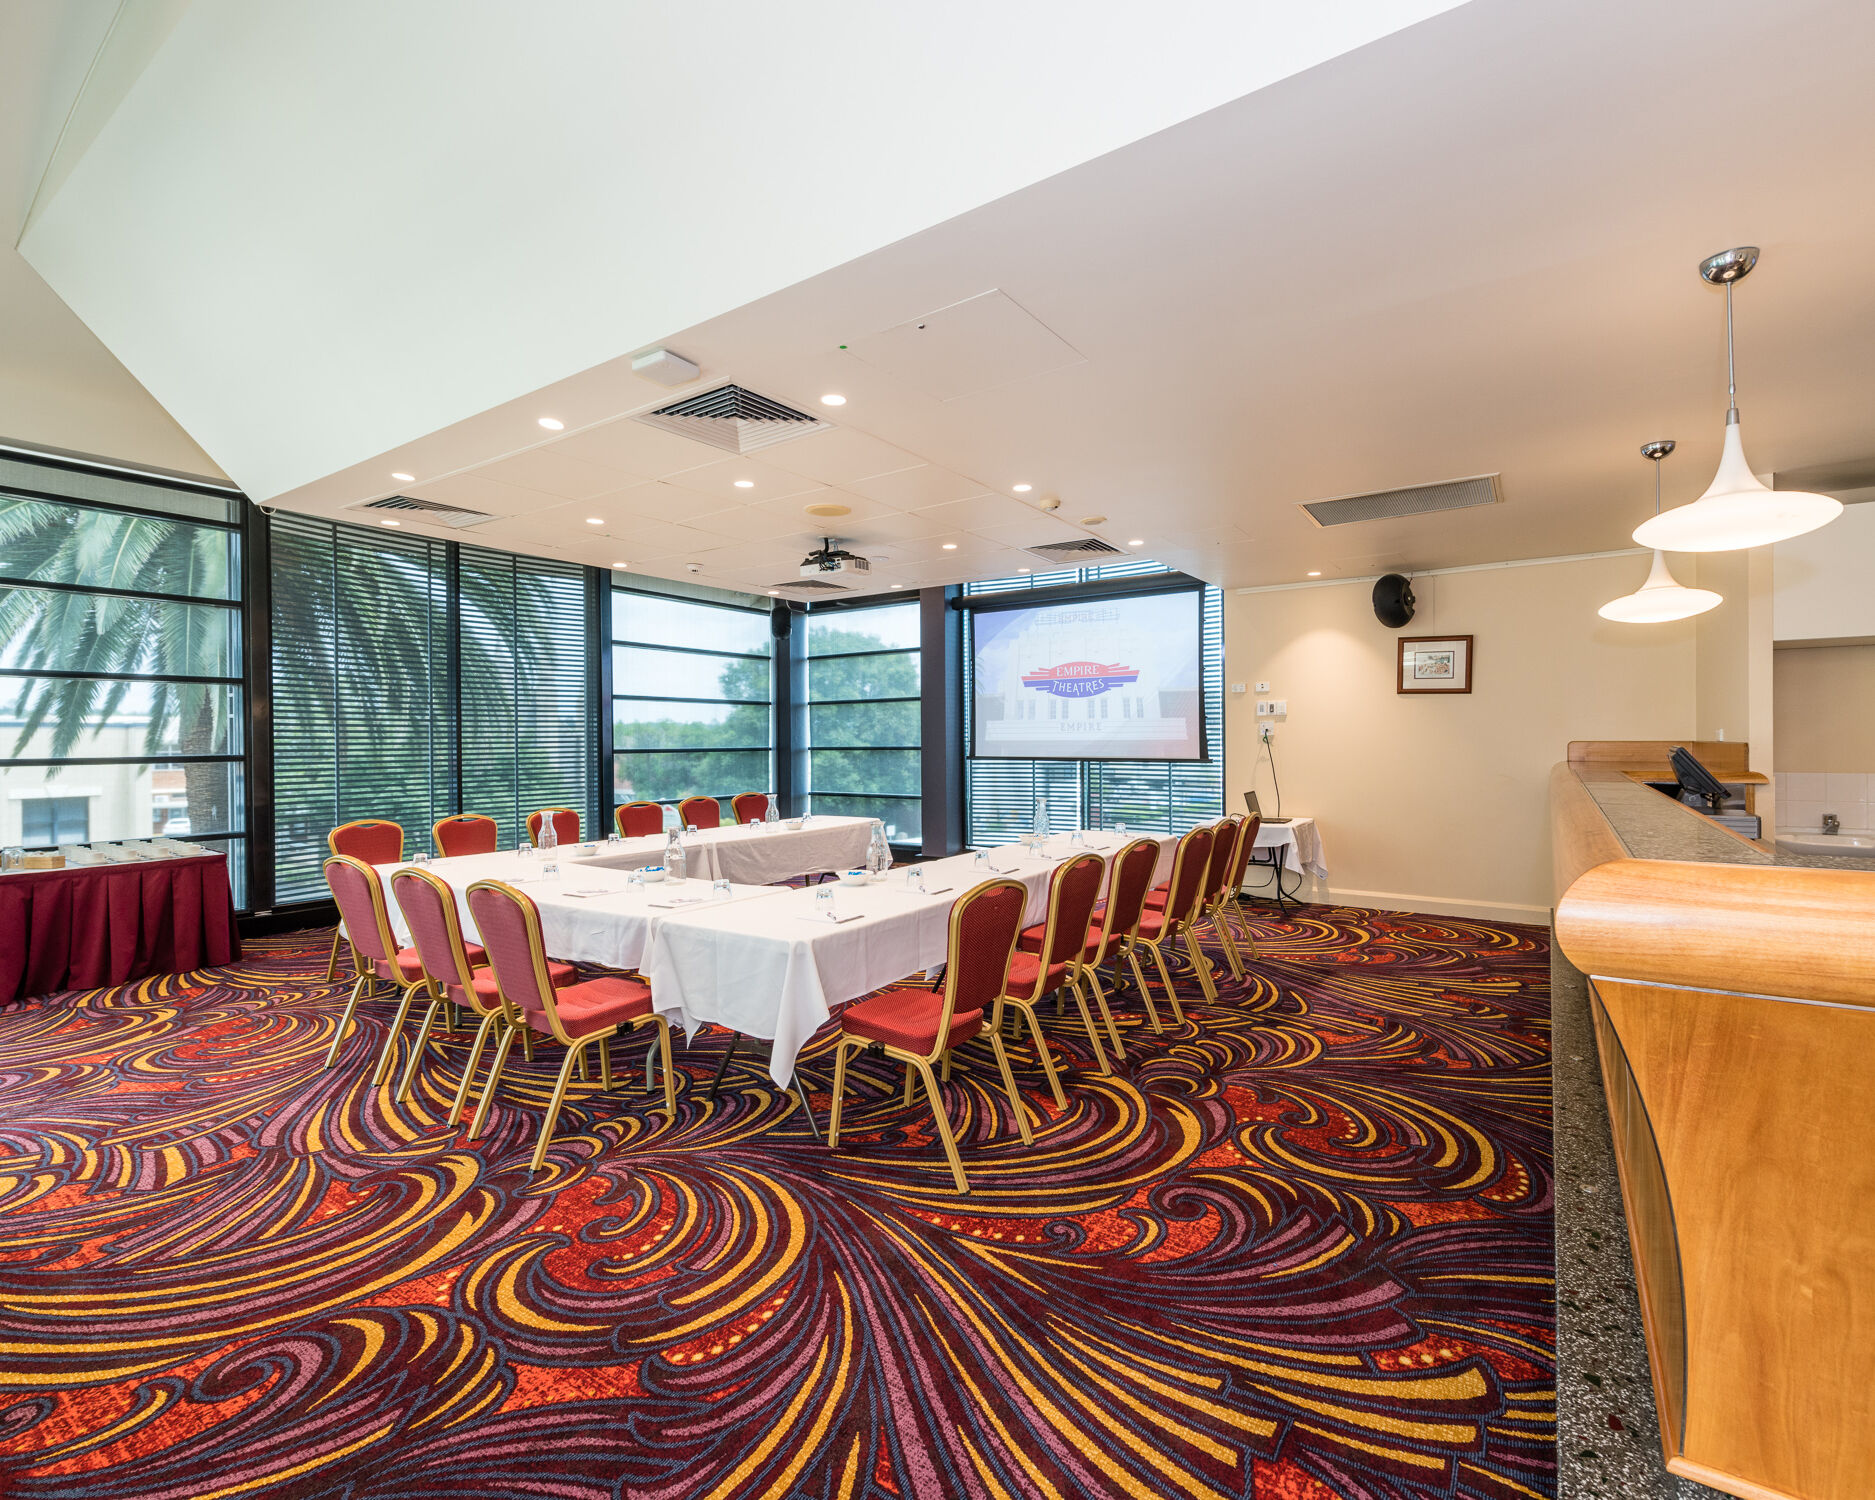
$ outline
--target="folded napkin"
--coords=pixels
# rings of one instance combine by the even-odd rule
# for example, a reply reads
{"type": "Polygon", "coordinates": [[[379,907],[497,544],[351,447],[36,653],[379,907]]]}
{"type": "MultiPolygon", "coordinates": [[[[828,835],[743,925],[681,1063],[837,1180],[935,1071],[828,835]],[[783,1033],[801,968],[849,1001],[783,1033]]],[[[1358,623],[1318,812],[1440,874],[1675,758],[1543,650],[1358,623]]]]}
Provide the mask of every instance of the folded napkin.
{"type": "Polygon", "coordinates": [[[668,909],[696,904],[707,904],[711,898],[703,895],[696,896],[683,896],[651,901],[647,904],[653,908],[668,909]]]}
{"type": "Polygon", "coordinates": [[[611,888],[599,887],[600,888],[574,889],[563,890],[560,894],[572,898],[584,898],[605,896],[620,893],[611,888]]]}

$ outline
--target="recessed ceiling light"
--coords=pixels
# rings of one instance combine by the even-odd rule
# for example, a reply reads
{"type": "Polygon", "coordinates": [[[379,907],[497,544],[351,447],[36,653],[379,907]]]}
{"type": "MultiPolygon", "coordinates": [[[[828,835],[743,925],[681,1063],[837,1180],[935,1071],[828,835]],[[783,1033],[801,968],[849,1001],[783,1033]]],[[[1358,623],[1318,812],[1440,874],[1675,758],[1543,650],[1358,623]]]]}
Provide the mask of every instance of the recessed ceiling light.
{"type": "Polygon", "coordinates": [[[956,550],[958,544],[952,543],[946,543],[941,545],[943,550],[956,550]]]}
{"type": "Polygon", "coordinates": [[[770,596],[778,596],[780,591],[772,589],[767,591],[770,596]]]}
{"type": "Polygon", "coordinates": [[[746,489],[754,487],[754,480],[740,479],[733,482],[735,487],[746,489]]]}
{"type": "Polygon", "coordinates": [[[1320,577],[1322,573],[1318,570],[1308,572],[1307,577],[1320,577]]]}
{"type": "Polygon", "coordinates": [[[1103,524],[1109,519],[1104,515],[1091,515],[1080,518],[1079,525],[1091,527],[1103,524]]]}
{"type": "Polygon", "coordinates": [[[627,570],[630,566],[629,562],[621,561],[613,563],[612,568],[619,570],[627,570]]]}
{"type": "Polygon", "coordinates": [[[903,585],[895,583],[888,585],[889,589],[894,590],[902,589],[903,585]]]}
{"type": "Polygon", "coordinates": [[[414,482],[414,475],[403,472],[393,471],[390,476],[394,480],[403,483],[407,483],[414,482]]]}
{"type": "Polygon", "coordinates": [[[845,516],[851,513],[851,506],[836,502],[816,502],[804,506],[804,514],[825,518],[832,518],[845,516]]]}
{"type": "Polygon", "coordinates": [[[1033,487],[1030,483],[1019,483],[1012,486],[1013,492],[1018,493],[1027,493],[1031,491],[1033,487]]]}
{"type": "Polygon", "coordinates": [[[827,393],[820,398],[821,404],[832,407],[837,407],[846,404],[847,398],[843,395],[835,393],[827,393]]]}
{"type": "Polygon", "coordinates": [[[603,524],[603,517],[586,517],[586,524],[595,526],[603,524]]]}
{"type": "Polygon", "coordinates": [[[400,527],[401,521],[394,519],[383,519],[380,524],[386,527],[400,527]]]}
{"type": "Polygon", "coordinates": [[[561,420],[550,417],[540,417],[537,424],[546,430],[557,431],[563,430],[564,424],[561,420]]]}
{"type": "Polygon", "coordinates": [[[1136,547],[1143,546],[1143,539],[1130,539],[1128,543],[1129,546],[1136,547]]]}
{"type": "Polygon", "coordinates": [[[1026,574],[1032,571],[1030,567],[1020,567],[1018,570],[1019,573],[1026,574]]]}

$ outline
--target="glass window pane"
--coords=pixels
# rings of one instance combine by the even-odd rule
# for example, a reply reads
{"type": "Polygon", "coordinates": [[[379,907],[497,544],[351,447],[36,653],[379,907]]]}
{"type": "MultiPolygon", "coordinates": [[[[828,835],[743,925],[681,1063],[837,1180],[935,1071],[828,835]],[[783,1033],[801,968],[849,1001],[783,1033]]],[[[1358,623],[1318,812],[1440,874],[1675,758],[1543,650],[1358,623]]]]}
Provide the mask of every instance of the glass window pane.
{"type": "Polygon", "coordinates": [[[238,533],[161,516],[136,516],[0,495],[0,575],[52,582],[229,600],[239,596],[238,533]]]}
{"type": "Polygon", "coordinates": [[[216,762],[170,765],[159,761],[97,766],[32,767],[0,764],[0,845],[145,839],[161,835],[184,838],[243,829],[243,774],[240,762],[216,762]],[[28,838],[28,829],[49,832],[55,823],[59,838],[28,838]]]}
{"type": "Polygon", "coordinates": [[[626,752],[615,756],[614,798],[620,803],[638,800],[673,802],[689,795],[712,795],[726,802],[740,792],[773,790],[769,750],[714,750],[702,754],[665,752],[626,752]]]}
{"type": "Polygon", "coordinates": [[[616,700],[615,705],[615,745],[622,750],[675,750],[704,751],[728,748],[766,750],[770,743],[771,712],[767,704],[701,704],[648,700],[616,700]]]}
{"type": "Polygon", "coordinates": [[[810,753],[810,787],[815,796],[825,793],[920,796],[920,752],[916,750],[815,750],[810,753]]]}
{"type": "Polygon", "coordinates": [[[766,611],[719,606],[625,590],[614,590],[613,639],[641,643],[680,645],[694,649],[768,656],[773,643],[766,611]]]}
{"type": "Polygon", "coordinates": [[[0,490],[15,488],[68,497],[76,503],[91,500],[168,515],[238,523],[242,499],[232,492],[206,493],[176,487],[156,479],[146,479],[50,464],[0,454],[0,490]]]}
{"type": "Polygon", "coordinates": [[[0,752],[10,757],[35,758],[228,754],[241,752],[243,716],[242,689],[231,685],[128,682],[83,678],[0,677],[0,752]]]}
{"type": "Polygon", "coordinates": [[[806,668],[809,701],[871,700],[898,697],[918,697],[920,690],[920,655],[915,652],[809,661],[806,668]]]}
{"type": "Polygon", "coordinates": [[[0,668],[237,677],[241,675],[238,609],[37,589],[0,587],[0,668]]]}
{"type": "Polygon", "coordinates": [[[807,651],[810,656],[899,648],[917,648],[920,644],[920,608],[916,603],[900,606],[810,613],[807,620],[807,651]]]}
{"type": "Polygon", "coordinates": [[[621,695],[650,698],[687,698],[767,702],[771,691],[771,663],[766,660],[658,650],[654,648],[614,646],[614,690],[621,695]]]}
{"type": "Polygon", "coordinates": [[[922,841],[921,820],[921,802],[917,800],[892,800],[873,798],[815,794],[811,799],[810,811],[814,814],[876,818],[885,824],[888,841],[894,844],[918,844],[922,841]]]}
{"type": "Polygon", "coordinates": [[[910,701],[811,707],[809,711],[809,732],[811,745],[835,748],[867,746],[911,747],[921,744],[920,702],[910,701]]]}

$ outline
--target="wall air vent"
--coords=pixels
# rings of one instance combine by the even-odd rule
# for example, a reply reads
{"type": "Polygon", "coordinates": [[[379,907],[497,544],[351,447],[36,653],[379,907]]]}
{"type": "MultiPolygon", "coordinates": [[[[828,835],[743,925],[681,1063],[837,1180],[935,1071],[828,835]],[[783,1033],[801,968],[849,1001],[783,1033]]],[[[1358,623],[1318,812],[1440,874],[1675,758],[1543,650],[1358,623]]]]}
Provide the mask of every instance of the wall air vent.
{"type": "Polygon", "coordinates": [[[1498,473],[1302,503],[1300,507],[1319,528],[1468,508],[1501,502],[1498,473]]]}
{"type": "Polygon", "coordinates": [[[472,526],[494,518],[491,514],[435,501],[398,495],[394,495],[348,507],[353,510],[413,514],[436,524],[457,528],[472,526]]]}
{"type": "Polygon", "coordinates": [[[636,420],[734,454],[746,455],[832,425],[732,383],[637,416],[636,420]]]}
{"type": "Polygon", "coordinates": [[[1059,566],[1077,566],[1099,562],[1107,558],[1124,554],[1123,549],[1096,538],[1083,538],[1078,540],[1043,544],[1028,549],[1031,553],[1059,566]]]}

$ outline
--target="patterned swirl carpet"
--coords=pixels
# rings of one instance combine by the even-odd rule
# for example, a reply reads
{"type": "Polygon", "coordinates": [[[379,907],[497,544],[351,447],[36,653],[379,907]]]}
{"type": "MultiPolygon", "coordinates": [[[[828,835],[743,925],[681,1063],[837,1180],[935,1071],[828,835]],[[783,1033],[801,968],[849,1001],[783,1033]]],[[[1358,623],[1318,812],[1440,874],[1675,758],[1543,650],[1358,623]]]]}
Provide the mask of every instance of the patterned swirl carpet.
{"type": "MultiPolygon", "coordinates": [[[[516,1070],[478,1143],[446,1122],[456,1064],[435,1051],[408,1105],[365,1087],[390,1008],[373,1006],[329,1073],[320,1068],[345,992],[322,983],[329,930],[252,943],[242,965],[0,1011],[0,1493],[22,1500],[434,1497],[683,1500],[729,1497],[1255,1497],[1268,1500],[1549,1497],[1555,1491],[1547,942],[1545,930],[1308,906],[1285,922],[1262,910],[1249,924],[1263,956],[1211,1006],[1182,967],[1187,1025],[1153,1036],[1131,992],[1117,1005],[1129,1056],[1112,1079],[1081,1070],[1057,1112],[1026,1047],[1015,1058],[1039,1127],[1025,1150],[980,1043],[946,1090],[975,1192],[955,1197],[923,1102],[901,1107],[898,1075],[879,1059],[859,1067],[858,1129],[830,1156],[761,1071],[736,1066],[714,1106],[704,1096],[726,1033],[680,1048],[680,1117],[668,1124],[643,1092],[642,1035],[616,1044],[615,1092],[577,1083],[544,1172],[525,1170],[559,1051],[516,1070]]],[[[1058,1057],[1086,1064],[1075,1012],[1053,1021],[1058,1057]]],[[[807,1058],[814,1088],[830,1085],[825,1040],[807,1058]]]]}

